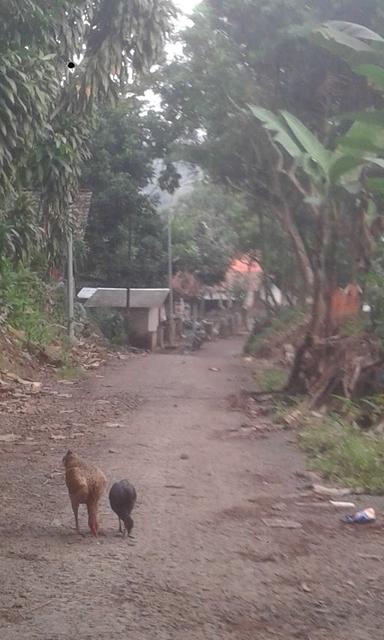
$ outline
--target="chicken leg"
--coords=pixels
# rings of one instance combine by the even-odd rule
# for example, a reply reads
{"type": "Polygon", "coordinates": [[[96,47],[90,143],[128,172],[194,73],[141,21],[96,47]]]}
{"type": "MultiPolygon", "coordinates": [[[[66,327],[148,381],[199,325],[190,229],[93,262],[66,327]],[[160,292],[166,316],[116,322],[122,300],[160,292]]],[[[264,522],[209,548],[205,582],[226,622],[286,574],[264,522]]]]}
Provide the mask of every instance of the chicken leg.
{"type": "Polygon", "coordinates": [[[73,497],[71,497],[71,502],[74,515],[75,519],[76,530],[79,535],[80,533],[78,518],[79,503],[77,499],[73,497]]]}

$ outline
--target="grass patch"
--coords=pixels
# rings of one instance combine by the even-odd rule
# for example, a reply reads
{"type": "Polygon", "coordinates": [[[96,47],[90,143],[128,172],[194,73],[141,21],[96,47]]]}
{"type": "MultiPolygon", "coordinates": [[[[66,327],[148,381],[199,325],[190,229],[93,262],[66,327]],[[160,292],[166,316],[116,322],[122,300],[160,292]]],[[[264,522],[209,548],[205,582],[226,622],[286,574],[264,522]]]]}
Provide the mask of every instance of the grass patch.
{"type": "Polygon", "coordinates": [[[277,396],[273,398],[273,416],[274,422],[279,424],[285,422],[288,417],[292,415],[293,412],[299,409],[301,403],[305,400],[303,396],[292,396],[286,395],[282,397],[277,396]]]}
{"type": "Polygon", "coordinates": [[[363,433],[358,429],[346,424],[336,417],[328,417],[321,424],[305,430],[302,434],[300,439],[302,447],[309,455],[311,459],[311,465],[314,470],[320,471],[325,478],[338,482],[345,486],[353,488],[363,488],[367,493],[384,495],[384,440],[374,435],[363,433]]]}
{"type": "Polygon", "coordinates": [[[15,267],[7,261],[2,261],[0,268],[0,306],[5,322],[22,336],[25,343],[37,346],[47,345],[62,334],[62,330],[59,326],[59,319],[57,311],[57,306],[52,303],[50,289],[39,277],[24,266],[15,267]]]}
{"type": "Polygon", "coordinates": [[[371,331],[371,327],[368,314],[361,313],[358,317],[352,319],[345,322],[341,328],[341,335],[350,337],[363,335],[368,332],[371,331]]]}
{"type": "Polygon", "coordinates": [[[276,367],[268,367],[257,371],[254,375],[259,389],[263,392],[270,392],[282,389],[286,384],[288,380],[288,372],[284,369],[276,367]]]}

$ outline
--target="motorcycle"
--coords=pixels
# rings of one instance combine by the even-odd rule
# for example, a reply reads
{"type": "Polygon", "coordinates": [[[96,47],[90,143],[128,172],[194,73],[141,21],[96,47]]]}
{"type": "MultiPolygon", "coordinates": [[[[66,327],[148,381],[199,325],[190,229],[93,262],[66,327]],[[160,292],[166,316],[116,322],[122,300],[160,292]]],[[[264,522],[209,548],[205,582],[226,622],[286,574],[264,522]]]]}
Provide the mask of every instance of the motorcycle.
{"type": "Polygon", "coordinates": [[[193,351],[200,349],[203,343],[206,339],[206,332],[201,323],[196,321],[188,321],[190,320],[184,322],[184,328],[186,331],[182,337],[186,339],[189,348],[193,351]]]}

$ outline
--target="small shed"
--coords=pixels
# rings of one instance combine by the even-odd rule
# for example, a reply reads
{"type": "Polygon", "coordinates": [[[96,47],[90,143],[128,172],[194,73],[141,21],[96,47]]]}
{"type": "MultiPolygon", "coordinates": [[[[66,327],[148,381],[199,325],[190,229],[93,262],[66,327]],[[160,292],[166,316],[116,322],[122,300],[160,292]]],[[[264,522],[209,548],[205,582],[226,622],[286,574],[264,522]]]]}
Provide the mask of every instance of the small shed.
{"type": "Polygon", "coordinates": [[[165,320],[165,312],[164,305],[170,289],[130,289],[130,294],[129,317],[133,330],[135,339],[140,343],[147,344],[152,351],[158,346],[159,336],[159,327],[162,320],[165,320]]]}
{"type": "Polygon", "coordinates": [[[158,343],[160,323],[165,319],[165,312],[164,305],[170,289],[129,289],[129,309],[127,308],[128,300],[128,290],[123,288],[93,288],[85,287],[78,293],[77,298],[84,303],[85,307],[90,308],[97,308],[104,307],[123,309],[127,309],[127,311],[133,332],[132,338],[137,345],[148,347],[153,350],[157,347],[158,343]]]}

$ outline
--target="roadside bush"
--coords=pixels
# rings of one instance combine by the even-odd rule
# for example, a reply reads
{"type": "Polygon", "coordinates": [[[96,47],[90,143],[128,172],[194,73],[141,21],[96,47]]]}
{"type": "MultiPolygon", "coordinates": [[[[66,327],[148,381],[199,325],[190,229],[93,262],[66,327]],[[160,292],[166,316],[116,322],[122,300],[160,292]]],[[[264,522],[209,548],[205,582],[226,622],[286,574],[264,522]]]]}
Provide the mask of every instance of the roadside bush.
{"type": "Polygon", "coordinates": [[[323,420],[322,424],[305,430],[300,437],[302,447],[310,456],[312,469],[322,472],[323,477],[339,482],[345,486],[353,488],[361,488],[368,493],[377,494],[384,494],[384,442],[383,438],[370,433],[363,433],[359,428],[346,424],[337,416],[331,416],[323,420]]]}
{"type": "Polygon", "coordinates": [[[384,270],[380,263],[380,266],[377,266],[376,271],[369,272],[365,280],[365,299],[371,308],[369,315],[373,331],[378,338],[380,338],[382,344],[384,345],[384,291],[383,286],[384,270]]]}
{"type": "Polygon", "coordinates": [[[112,309],[90,309],[90,315],[104,336],[113,346],[118,347],[126,346],[129,344],[129,340],[131,333],[131,329],[128,318],[121,311],[112,309]]]}
{"type": "Polygon", "coordinates": [[[263,392],[270,392],[282,389],[284,388],[288,380],[288,372],[282,368],[274,367],[264,367],[256,371],[254,375],[257,383],[258,389],[263,392]]]}
{"type": "Polygon", "coordinates": [[[261,357],[268,357],[271,353],[274,347],[282,346],[282,343],[288,339],[289,334],[302,324],[306,318],[305,312],[300,308],[286,307],[280,309],[272,318],[267,325],[263,325],[261,329],[256,324],[254,330],[249,337],[244,348],[245,353],[251,355],[258,355],[261,357]]]}
{"type": "Polygon", "coordinates": [[[0,270],[0,313],[1,321],[24,333],[26,341],[37,346],[48,344],[55,337],[57,330],[54,317],[50,318],[51,308],[50,310],[49,288],[37,276],[24,266],[13,266],[10,261],[2,260],[0,270]]]}

